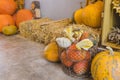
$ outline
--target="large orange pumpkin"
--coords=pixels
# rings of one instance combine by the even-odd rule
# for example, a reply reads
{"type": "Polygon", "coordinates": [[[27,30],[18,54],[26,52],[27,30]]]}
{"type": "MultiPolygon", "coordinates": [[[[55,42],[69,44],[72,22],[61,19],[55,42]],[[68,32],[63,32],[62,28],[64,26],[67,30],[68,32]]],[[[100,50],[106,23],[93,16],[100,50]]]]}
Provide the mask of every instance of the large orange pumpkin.
{"type": "Polygon", "coordinates": [[[8,14],[4,15],[0,15],[0,32],[1,32],[3,27],[9,25],[14,25],[15,24],[13,19],[11,15],[6,15],[8,14]]]}
{"type": "Polygon", "coordinates": [[[31,20],[33,17],[33,15],[31,11],[26,9],[22,9],[18,11],[16,15],[16,24],[19,28],[19,24],[24,21],[31,20]]]}
{"type": "Polygon", "coordinates": [[[0,14],[7,14],[11,15],[15,12],[17,8],[17,4],[12,0],[0,0],[0,14]]]}

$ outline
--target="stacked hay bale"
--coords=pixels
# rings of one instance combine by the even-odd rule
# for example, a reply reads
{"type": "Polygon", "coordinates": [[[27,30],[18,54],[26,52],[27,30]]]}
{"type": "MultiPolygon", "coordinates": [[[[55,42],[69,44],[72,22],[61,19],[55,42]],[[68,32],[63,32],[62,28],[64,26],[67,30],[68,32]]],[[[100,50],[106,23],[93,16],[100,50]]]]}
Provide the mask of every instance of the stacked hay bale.
{"type": "Polygon", "coordinates": [[[37,42],[41,42],[45,44],[47,44],[52,40],[53,40],[57,37],[63,36],[62,31],[63,33],[64,28],[71,23],[71,19],[66,19],[54,21],[48,18],[42,18],[38,20],[33,20],[21,23],[20,26],[19,30],[20,28],[20,34],[24,37],[37,42]]]}

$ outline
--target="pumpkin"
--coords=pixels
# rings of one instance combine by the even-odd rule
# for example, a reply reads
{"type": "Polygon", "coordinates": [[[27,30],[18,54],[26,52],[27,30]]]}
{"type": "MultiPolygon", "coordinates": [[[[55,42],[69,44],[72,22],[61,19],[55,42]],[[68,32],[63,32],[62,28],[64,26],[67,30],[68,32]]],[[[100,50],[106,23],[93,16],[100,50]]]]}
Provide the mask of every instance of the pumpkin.
{"type": "Polygon", "coordinates": [[[97,10],[98,8],[100,12],[104,10],[103,9],[104,5],[102,1],[99,0],[93,5],[97,7],[97,10]]]}
{"type": "Polygon", "coordinates": [[[59,60],[59,53],[58,52],[59,48],[56,42],[52,42],[50,43],[45,47],[44,51],[44,55],[45,59],[46,59],[51,62],[58,62],[59,60]]]}
{"type": "Polygon", "coordinates": [[[101,14],[102,10],[98,8],[102,8],[100,7],[96,7],[95,4],[92,4],[88,5],[88,6],[84,8],[82,15],[82,20],[84,24],[92,27],[100,27],[101,25],[101,14]]]}
{"type": "Polygon", "coordinates": [[[120,80],[120,52],[116,52],[111,49],[113,48],[107,47],[109,50],[104,51],[97,54],[94,58],[91,65],[91,73],[94,80],[120,80]]]}
{"type": "Polygon", "coordinates": [[[83,23],[84,24],[91,27],[100,27],[101,25],[101,14],[103,10],[103,2],[102,1],[98,1],[93,4],[90,4],[88,5],[84,8],[77,10],[75,14],[74,15],[75,22],[79,24],[83,23]]]}
{"type": "Polygon", "coordinates": [[[31,11],[26,9],[22,9],[18,11],[16,15],[16,24],[19,28],[19,24],[24,21],[31,20],[33,17],[33,15],[31,11]]]}
{"type": "Polygon", "coordinates": [[[15,12],[17,8],[17,4],[12,0],[0,0],[0,14],[7,14],[11,15],[15,12]]]}
{"type": "Polygon", "coordinates": [[[82,24],[82,20],[81,17],[83,9],[82,8],[80,9],[76,11],[75,10],[74,17],[74,21],[78,24],[82,24]]]}
{"type": "Polygon", "coordinates": [[[13,25],[15,24],[13,19],[11,15],[6,15],[8,14],[4,15],[0,15],[0,31],[1,33],[2,29],[4,26],[13,25]]]}

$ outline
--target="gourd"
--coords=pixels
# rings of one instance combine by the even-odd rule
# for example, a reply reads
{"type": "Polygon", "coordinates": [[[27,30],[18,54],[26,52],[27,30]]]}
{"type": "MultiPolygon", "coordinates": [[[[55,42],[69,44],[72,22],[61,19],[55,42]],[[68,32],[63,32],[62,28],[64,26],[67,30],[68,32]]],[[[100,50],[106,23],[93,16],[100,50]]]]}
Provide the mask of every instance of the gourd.
{"type": "Polygon", "coordinates": [[[119,80],[120,76],[120,52],[113,51],[112,48],[108,47],[107,47],[109,50],[104,51],[97,54],[94,58],[91,65],[91,73],[94,80],[119,80]]]}
{"type": "Polygon", "coordinates": [[[17,7],[17,4],[13,1],[15,0],[0,0],[0,14],[7,14],[11,15],[16,11],[17,7]]]}
{"type": "Polygon", "coordinates": [[[2,30],[2,32],[3,34],[8,36],[13,35],[17,33],[17,27],[14,25],[10,25],[8,26],[4,26],[2,30]]]}
{"type": "Polygon", "coordinates": [[[59,51],[58,53],[59,49],[59,48],[56,42],[52,42],[50,43],[45,47],[44,51],[44,55],[45,59],[46,59],[51,62],[58,62],[59,60],[59,51]]]}
{"type": "Polygon", "coordinates": [[[8,14],[4,15],[6,14],[2,15],[0,15],[0,32],[2,32],[2,29],[4,26],[13,25],[15,24],[13,19],[11,15],[6,15],[8,14]]]}
{"type": "Polygon", "coordinates": [[[68,48],[72,43],[69,39],[64,37],[59,37],[61,38],[56,38],[56,41],[59,47],[64,48],[68,48]]]}
{"type": "Polygon", "coordinates": [[[19,24],[24,21],[31,20],[33,17],[33,15],[31,11],[26,9],[23,9],[19,10],[16,14],[16,24],[18,28],[19,26],[19,24]]]}

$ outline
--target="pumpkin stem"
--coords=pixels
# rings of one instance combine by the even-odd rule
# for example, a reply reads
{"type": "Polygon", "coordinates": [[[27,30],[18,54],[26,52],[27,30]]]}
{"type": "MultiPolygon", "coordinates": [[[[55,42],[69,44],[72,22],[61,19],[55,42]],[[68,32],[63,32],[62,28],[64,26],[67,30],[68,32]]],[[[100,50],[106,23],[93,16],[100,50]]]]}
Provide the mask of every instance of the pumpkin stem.
{"type": "Polygon", "coordinates": [[[80,4],[80,8],[83,8],[82,3],[81,1],[80,4]]]}
{"type": "Polygon", "coordinates": [[[86,7],[89,3],[89,0],[86,0],[86,7]]]}
{"type": "Polygon", "coordinates": [[[111,47],[105,47],[110,51],[110,55],[114,55],[113,50],[111,47]]]}

